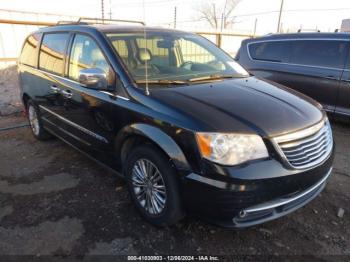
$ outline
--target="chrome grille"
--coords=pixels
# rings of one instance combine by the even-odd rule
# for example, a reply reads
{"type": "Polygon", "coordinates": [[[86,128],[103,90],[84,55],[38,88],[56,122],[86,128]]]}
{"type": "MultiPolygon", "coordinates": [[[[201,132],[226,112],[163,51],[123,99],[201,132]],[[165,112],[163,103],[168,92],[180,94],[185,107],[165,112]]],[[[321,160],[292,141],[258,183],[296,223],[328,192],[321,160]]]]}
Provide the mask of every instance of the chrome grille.
{"type": "Polygon", "coordinates": [[[287,163],[292,167],[298,169],[302,169],[311,167],[315,166],[320,163],[327,159],[331,152],[333,147],[333,141],[332,132],[328,119],[312,127],[295,133],[289,134],[274,138],[275,145],[281,155],[287,163]]]}

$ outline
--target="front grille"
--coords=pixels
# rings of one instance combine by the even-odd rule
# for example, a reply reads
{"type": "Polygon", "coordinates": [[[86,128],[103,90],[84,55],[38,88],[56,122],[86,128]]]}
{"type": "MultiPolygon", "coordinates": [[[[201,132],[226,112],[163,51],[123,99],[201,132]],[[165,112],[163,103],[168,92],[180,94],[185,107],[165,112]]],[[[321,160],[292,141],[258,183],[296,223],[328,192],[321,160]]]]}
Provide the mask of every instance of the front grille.
{"type": "Polygon", "coordinates": [[[274,138],[275,144],[282,157],[290,166],[294,168],[299,169],[309,168],[317,165],[327,159],[331,152],[333,147],[333,140],[331,128],[328,119],[310,128],[294,133],[274,138]]]}

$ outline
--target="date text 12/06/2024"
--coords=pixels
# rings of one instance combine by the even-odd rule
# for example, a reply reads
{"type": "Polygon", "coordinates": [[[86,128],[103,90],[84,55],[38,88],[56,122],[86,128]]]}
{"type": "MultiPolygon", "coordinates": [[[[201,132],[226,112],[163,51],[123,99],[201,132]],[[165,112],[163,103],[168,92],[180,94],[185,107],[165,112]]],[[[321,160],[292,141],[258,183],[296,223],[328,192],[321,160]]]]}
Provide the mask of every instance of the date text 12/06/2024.
{"type": "Polygon", "coordinates": [[[209,256],[205,255],[193,256],[164,256],[161,255],[157,256],[128,256],[128,261],[218,261],[221,259],[217,256],[209,256]]]}

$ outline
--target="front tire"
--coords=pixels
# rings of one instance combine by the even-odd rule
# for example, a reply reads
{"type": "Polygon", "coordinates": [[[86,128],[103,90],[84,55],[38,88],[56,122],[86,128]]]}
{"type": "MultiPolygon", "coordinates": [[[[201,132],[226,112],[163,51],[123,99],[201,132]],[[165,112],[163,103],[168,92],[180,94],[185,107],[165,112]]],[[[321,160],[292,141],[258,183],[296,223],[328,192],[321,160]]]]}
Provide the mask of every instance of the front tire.
{"type": "Polygon", "coordinates": [[[168,226],[177,223],[184,215],[179,193],[177,175],[176,171],[171,165],[168,157],[156,147],[149,145],[142,145],[132,150],[127,159],[126,164],[126,175],[128,187],[133,201],[141,215],[149,222],[156,226],[168,226]]]}
{"type": "Polygon", "coordinates": [[[51,136],[43,127],[40,112],[38,108],[32,100],[27,101],[27,114],[29,123],[33,134],[36,139],[41,140],[46,140],[50,138],[51,136]]]}

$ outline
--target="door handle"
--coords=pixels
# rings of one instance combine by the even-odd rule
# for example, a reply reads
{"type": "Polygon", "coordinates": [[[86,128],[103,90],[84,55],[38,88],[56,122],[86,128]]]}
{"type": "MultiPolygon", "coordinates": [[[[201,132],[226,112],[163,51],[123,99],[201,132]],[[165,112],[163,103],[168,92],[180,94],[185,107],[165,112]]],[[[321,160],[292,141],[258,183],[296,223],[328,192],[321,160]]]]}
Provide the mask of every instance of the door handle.
{"type": "Polygon", "coordinates": [[[53,85],[50,87],[51,89],[54,93],[58,93],[60,90],[57,86],[53,85]]]}
{"type": "Polygon", "coordinates": [[[331,80],[339,80],[337,77],[333,76],[329,75],[331,76],[325,76],[324,78],[331,80]]]}
{"type": "Polygon", "coordinates": [[[72,98],[73,94],[74,93],[69,92],[71,91],[62,90],[62,95],[67,98],[69,99],[72,98]]]}

